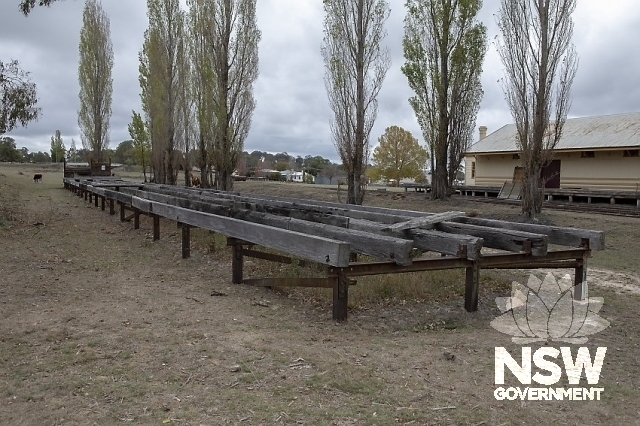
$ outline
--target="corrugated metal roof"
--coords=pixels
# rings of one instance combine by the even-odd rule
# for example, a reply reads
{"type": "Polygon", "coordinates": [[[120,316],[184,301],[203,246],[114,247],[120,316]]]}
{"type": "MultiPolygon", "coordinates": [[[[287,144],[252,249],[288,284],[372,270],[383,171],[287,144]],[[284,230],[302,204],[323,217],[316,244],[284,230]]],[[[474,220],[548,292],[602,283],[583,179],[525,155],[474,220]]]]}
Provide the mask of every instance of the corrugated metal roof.
{"type": "MultiPolygon", "coordinates": [[[[631,147],[640,148],[640,113],[629,113],[613,115],[567,119],[561,139],[555,150],[568,150],[575,149],[582,150],[631,147]]],[[[518,151],[516,144],[516,129],[514,124],[509,124],[492,133],[482,140],[475,143],[467,153],[482,153],[518,151]]]]}

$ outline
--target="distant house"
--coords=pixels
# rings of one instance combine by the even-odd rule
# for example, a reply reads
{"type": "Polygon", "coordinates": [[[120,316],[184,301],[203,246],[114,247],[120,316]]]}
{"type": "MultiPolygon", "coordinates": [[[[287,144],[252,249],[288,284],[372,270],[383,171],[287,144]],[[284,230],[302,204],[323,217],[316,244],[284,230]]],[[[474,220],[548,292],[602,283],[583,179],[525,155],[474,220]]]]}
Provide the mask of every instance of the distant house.
{"type": "Polygon", "coordinates": [[[308,173],[290,170],[286,170],[279,173],[283,176],[284,180],[290,182],[294,182],[303,183],[306,179],[311,181],[311,183],[315,183],[315,179],[314,176],[308,173]]]}
{"type": "MultiPolygon", "coordinates": [[[[565,124],[562,136],[555,150],[553,160],[541,172],[547,188],[571,188],[636,190],[640,189],[640,112],[614,115],[568,119],[565,124]]],[[[465,184],[470,185],[499,187],[506,181],[511,181],[521,173],[519,151],[516,145],[516,129],[514,124],[509,124],[488,136],[486,127],[480,126],[480,138],[465,155],[465,184]]]]}

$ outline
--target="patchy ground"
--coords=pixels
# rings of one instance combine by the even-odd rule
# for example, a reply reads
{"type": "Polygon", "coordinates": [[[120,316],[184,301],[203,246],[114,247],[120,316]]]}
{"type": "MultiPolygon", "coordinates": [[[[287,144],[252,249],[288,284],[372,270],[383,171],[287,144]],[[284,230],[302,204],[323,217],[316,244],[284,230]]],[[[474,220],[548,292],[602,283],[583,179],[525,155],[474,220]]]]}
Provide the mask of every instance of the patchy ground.
{"type": "MultiPolygon", "coordinates": [[[[605,297],[600,315],[612,324],[587,342],[593,356],[597,347],[608,347],[598,386],[605,390],[601,401],[576,402],[566,401],[542,402],[498,401],[494,398],[494,346],[505,346],[516,359],[521,347],[488,325],[498,314],[494,297],[507,295],[501,282],[526,278],[517,274],[484,275],[478,312],[469,314],[462,307],[462,283],[455,285],[456,274],[437,278],[456,287],[436,297],[373,299],[354,306],[347,323],[333,323],[328,298],[313,292],[279,292],[230,284],[230,255],[221,238],[197,230],[191,260],[180,259],[180,237],[174,223],[162,221],[160,242],[151,242],[151,221],[143,217],[139,231],[63,190],[60,172],[45,170],[43,184],[32,183],[35,167],[0,165],[0,424],[179,424],[183,425],[258,424],[330,424],[341,425],[396,424],[640,424],[640,400],[638,294],[609,286],[591,286],[589,295],[605,297]]],[[[625,265],[624,277],[637,277],[638,219],[554,213],[550,221],[607,230],[608,251],[617,242],[612,254],[596,254],[591,263],[608,283],[620,263],[625,265]]],[[[508,207],[485,212],[486,206],[457,199],[447,203],[429,203],[417,194],[372,194],[367,203],[425,210],[477,209],[481,214],[512,217],[518,212],[508,207]]],[[[336,192],[300,186],[260,186],[248,181],[236,189],[258,192],[276,191],[332,199],[336,192]]],[[[434,275],[423,274],[425,286],[438,284],[434,275]]],[[[257,262],[248,266],[249,272],[262,273],[264,266],[257,262]]],[[[513,375],[506,373],[509,386],[520,386],[513,375]]],[[[618,280],[633,289],[638,281],[618,280]]],[[[568,383],[564,374],[558,387],[568,383]]]]}

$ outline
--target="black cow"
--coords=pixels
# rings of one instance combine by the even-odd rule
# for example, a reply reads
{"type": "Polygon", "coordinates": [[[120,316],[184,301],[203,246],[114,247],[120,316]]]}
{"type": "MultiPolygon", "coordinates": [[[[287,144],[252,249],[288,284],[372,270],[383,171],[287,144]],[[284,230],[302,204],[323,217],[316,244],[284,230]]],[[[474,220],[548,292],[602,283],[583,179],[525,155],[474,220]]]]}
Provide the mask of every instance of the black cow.
{"type": "Polygon", "coordinates": [[[33,180],[37,183],[37,182],[41,182],[42,178],[42,174],[34,174],[33,180]]]}

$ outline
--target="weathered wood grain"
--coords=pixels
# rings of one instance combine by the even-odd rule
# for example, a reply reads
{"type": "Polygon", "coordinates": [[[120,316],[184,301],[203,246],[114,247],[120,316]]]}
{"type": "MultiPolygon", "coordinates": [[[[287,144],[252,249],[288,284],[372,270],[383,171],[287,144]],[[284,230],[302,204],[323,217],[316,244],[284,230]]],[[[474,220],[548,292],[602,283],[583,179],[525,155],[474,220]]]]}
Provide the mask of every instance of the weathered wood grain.
{"type": "Polygon", "coordinates": [[[297,256],[320,263],[339,267],[348,265],[350,248],[348,243],[318,236],[307,235],[302,233],[244,221],[238,219],[200,212],[140,198],[131,195],[132,206],[146,213],[158,215],[175,221],[221,233],[229,237],[237,238],[263,246],[289,253],[293,253],[297,256]]]}
{"type": "Polygon", "coordinates": [[[580,247],[583,239],[589,240],[589,249],[598,251],[605,249],[605,236],[603,231],[580,229],[565,227],[552,226],[537,224],[529,224],[468,217],[460,217],[452,221],[468,224],[491,227],[502,229],[509,229],[547,235],[550,244],[562,245],[572,247],[580,247]]]}

